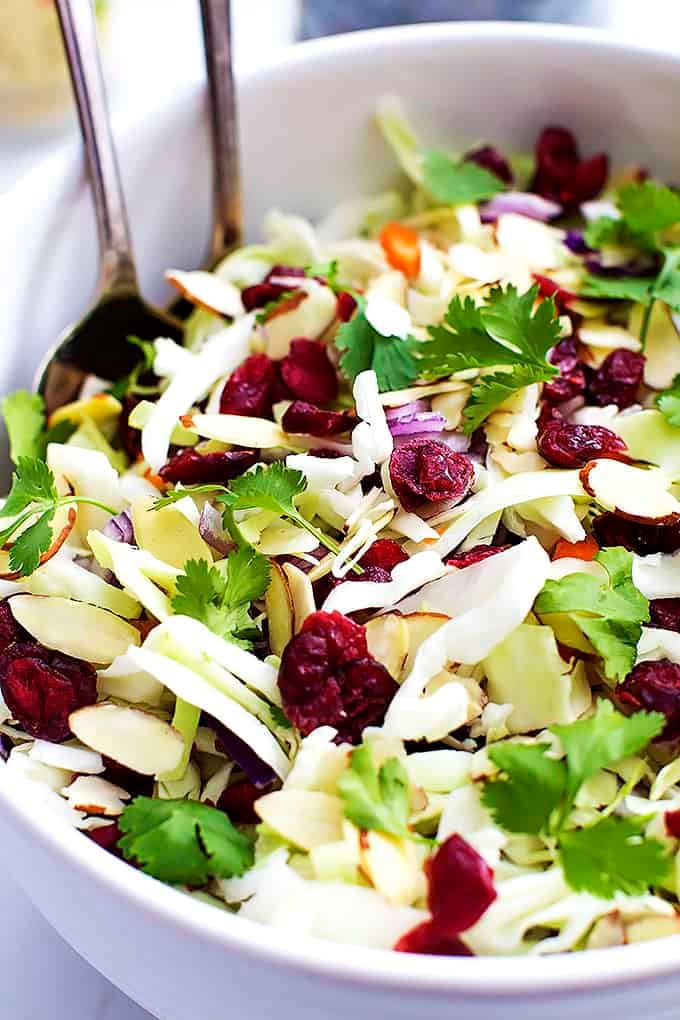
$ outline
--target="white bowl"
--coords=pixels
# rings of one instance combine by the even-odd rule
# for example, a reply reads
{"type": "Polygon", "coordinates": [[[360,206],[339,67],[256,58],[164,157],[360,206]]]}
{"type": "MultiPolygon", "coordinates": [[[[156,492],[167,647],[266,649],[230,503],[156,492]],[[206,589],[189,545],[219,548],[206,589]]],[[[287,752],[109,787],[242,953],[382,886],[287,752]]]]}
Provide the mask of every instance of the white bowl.
{"type": "MultiPolygon", "coordinates": [[[[375,1017],[445,1020],[472,1015],[478,1020],[542,1020],[548,1011],[562,1018],[676,1017],[680,990],[680,937],[623,948],[551,958],[418,958],[317,941],[301,934],[262,927],[183,896],[108,855],[46,814],[36,815],[0,767],[0,838],[4,861],[48,920],[84,957],[135,1000],[165,1020],[222,1020],[226,1017],[365,1020],[375,1017]]],[[[547,122],[572,126],[586,151],[608,149],[616,161],[637,160],[672,178],[680,148],[680,66],[675,58],[616,42],[593,32],[544,26],[459,24],[388,30],[320,41],[294,49],[285,60],[242,80],[241,99],[245,185],[251,234],[271,204],[316,217],[339,199],[383,186],[394,168],[370,121],[377,98],[388,91],[402,95],[424,137],[434,143],[483,137],[517,149],[527,149],[547,122]]],[[[42,351],[91,299],[97,273],[92,213],[78,158],[73,154],[38,168],[0,203],[0,278],[3,282],[1,392],[29,381],[42,351]]],[[[166,266],[199,264],[208,234],[209,167],[202,94],[171,96],[156,117],[128,130],[120,145],[144,289],[152,298],[163,298],[162,271],[166,266]]]]}

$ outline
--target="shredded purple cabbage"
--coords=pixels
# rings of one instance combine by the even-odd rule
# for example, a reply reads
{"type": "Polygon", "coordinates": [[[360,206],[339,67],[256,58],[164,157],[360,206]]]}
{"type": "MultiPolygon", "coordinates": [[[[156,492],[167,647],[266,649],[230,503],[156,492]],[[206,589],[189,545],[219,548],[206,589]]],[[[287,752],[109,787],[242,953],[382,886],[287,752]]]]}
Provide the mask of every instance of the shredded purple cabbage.
{"type": "Polygon", "coordinates": [[[542,222],[547,222],[559,216],[564,208],[558,203],[536,194],[525,192],[505,192],[495,196],[480,209],[481,220],[485,223],[495,222],[501,214],[515,213],[542,222]]]}
{"type": "Polygon", "coordinates": [[[109,520],[102,529],[102,533],[107,537],[115,541],[125,544],[134,544],[135,540],[134,531],[131,517],[127,511],[123,511],[109,520]]]}

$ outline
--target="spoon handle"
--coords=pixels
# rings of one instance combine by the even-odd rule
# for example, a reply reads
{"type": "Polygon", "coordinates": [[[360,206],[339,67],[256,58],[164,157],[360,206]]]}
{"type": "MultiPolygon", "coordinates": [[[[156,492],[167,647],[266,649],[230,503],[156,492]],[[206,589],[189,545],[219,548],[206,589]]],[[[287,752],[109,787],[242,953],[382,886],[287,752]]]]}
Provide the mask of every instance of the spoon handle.
{"type": "Polygon", "coordinates": [[[238,150],[238,128],[235,86],[232,68],[232,56],[230,0],[201,0],[201,9],[205,55],[209,83],[210,105],[210,121],[213,156],[213,184],[214,224],[211,248],[211,262],[216,262],[232,247],[242,240],[243,223],[238,150]]]}
{"type": "Polygon", "coordinates": [[[97,25],[92,0],[55,0],[77,108],[96,216],[100,256],[100,293],[118,290],[137,290],[137,278],[123,191],[109,116],[97,36],[97,25]]]}

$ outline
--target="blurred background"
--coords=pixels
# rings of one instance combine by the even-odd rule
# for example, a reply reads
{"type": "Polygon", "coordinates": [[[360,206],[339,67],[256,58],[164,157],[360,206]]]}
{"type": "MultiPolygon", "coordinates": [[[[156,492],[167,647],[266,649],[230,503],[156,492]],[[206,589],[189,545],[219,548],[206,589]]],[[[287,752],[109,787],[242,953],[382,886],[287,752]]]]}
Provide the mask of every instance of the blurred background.
{"type": "MultiPolygon", "coordinates": [[[[245,68],[275,60],[283,48],[295,40],[378,26],[441,20],[480,19],[531,20],[594,25],[646,45],[659,45],[680,52],[680,3],[676,0],[232,0],[237,67],[245,68]]],[[[0,192],[6,190],[33,164],[75,137],[75,126],[52,0],[0,0],[0,192]]],[[[202,78],[203,70],[196,0],[96,0],[114,117],[119,121],[152,108],[166,92],[202,78]]]]}

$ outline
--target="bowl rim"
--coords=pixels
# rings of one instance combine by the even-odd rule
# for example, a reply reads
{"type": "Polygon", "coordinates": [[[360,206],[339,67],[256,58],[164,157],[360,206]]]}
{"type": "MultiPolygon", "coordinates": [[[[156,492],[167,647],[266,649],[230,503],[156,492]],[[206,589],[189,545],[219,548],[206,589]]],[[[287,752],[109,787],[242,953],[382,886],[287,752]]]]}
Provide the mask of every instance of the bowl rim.
{"type": "MultiPolygon", "coordinates": [[[[35,812],[23,782],[10,774],[0,762],[0,807],[14,824],[67,868],[76,868],[82,878],[198,941],[303,975],[348,981],[367,987],[430,994],[458,993],[481,999],[570,992],[584,994],[595,989],[632,984],[677,973],[680,936],[670,936],[645,943],[572,954],[512,957],[442,958],[401,954],[397,970],[392,951],[343,944],[289,931],[283,941],[280,930],[225,912],[158,882],[107,853],[76,830],[55,822],[49,812],[35,812]]],[[[658,67],[680,68],[678,57],[653,45],[631,42],[592,28],[516,22],[449,22],[384,28],[312,40],[290,47],[273,66],[251,69],[238,76],[244,87],[329,59],[426,42],[445,45],[478,40],[528,42],[619,53],[633,64],[646,62],[658,67]]],[[[26,200],[43,180],[74,179],[82,172],[78,146],[74,142],[28,171],[0,200],[0,220],[19,223],[25,215],[26,200]]],[[[161,116],[201,101],[205,91],[203,84],[192,84],[157,105],[161,116]]],[[[120,125],[120,150],[128,149],[154,112],[152,108],[120,125]]]]}

